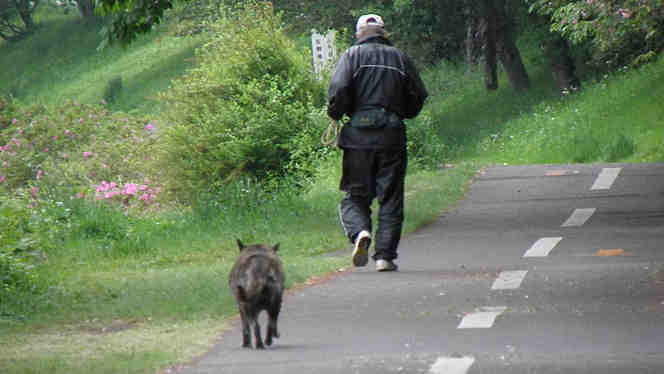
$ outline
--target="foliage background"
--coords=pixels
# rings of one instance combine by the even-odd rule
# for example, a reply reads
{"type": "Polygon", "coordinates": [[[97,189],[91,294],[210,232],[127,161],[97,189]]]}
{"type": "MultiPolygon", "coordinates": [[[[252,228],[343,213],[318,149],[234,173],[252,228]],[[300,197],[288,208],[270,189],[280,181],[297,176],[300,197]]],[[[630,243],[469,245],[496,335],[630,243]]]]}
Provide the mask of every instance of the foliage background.
{"type": "Polygon", "coordinates": [[[321,108],[325,101],[324,85],[312,76],[310,61],[283,32],[280,19],[269,6],[248,3],[232,13],[225,13],[218,19],[206,26],[210,31],[208,42],[199,49],[197,67],[173,82],[170,88],[159,97],[169,104],[164,116],[171,125],[164,127],[164,145],[163,162],[173,173],[166,178],[178,184],[170,188],[180,197],[203,190],[216,188],[231,178],[243,175],[262,177],[304,170],[324,151],[321,146],[316,146],[321,128],[321,108]]]}

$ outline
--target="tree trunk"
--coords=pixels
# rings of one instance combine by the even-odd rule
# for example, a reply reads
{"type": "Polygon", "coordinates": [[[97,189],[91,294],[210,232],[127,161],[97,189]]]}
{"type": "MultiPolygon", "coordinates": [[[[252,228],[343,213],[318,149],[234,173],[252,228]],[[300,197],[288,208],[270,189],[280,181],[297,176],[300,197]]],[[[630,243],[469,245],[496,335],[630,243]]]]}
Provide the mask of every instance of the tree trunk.
{"type": "Polygon", "coordinates": [[[473,67],[476,63],[476,48],[477,18],[474,13],[471,4],[466,0],[464,13],[466,18],[465,54],[466,70],[466,74],[469,75],[472,73],[473,67]]]}
{"type": "Polygon", "coordinates": [[[34,22],[32,14],[38,3],[39,2],[34,2],[35,6],[31,6],[30,1],[22,0],[14,0],[14,5],[16,10],[25,26],[26,33],[30,33],[34,28],[34,22]]]}
{"type": "Polygon", "coordinates": [[[566,94],[579,90],[581,86],[580,81],[575,72],[576,67],[574,61],[569,54],[569,48],[567,42],[558,36],[551,36],[553,37],[544,43],[545,53],[550,60],[553,77],[561,93],[566,94]]]}
{"type": "Polygon", "coordinates": [[[468,75],[472,72],[472,68],[475,62],[474,59],[474,21],[472,17],[469,17],[467,21],[467,25],[465,45],[466,74],[468,75]]]}
{"type": "Polygon", "coordinates": [[[485,0],[483,10],[479,24],[479,31],[483,45],[485,74],[485,85],[488,90],[496,90],[498,87],[496,51],[496,11],[492,0],[485,0]]]}
{"type": "Polygon", "coordinates": [[[95,0],[77,0],[77,6],[81,15],[86,22],[94,23],[96,21],[95,10],[95,0]]]}
{"type": "Polygon", "coordinates": [[[514,25],[510,15],[504,5],[498,9],[496,24],[496,48],[500,61],[506,72],[511,86],[517,91],[523,91],[530,88],[530,81],[517,46],[514,40],[514,36],[513,29],[514,25]]]}

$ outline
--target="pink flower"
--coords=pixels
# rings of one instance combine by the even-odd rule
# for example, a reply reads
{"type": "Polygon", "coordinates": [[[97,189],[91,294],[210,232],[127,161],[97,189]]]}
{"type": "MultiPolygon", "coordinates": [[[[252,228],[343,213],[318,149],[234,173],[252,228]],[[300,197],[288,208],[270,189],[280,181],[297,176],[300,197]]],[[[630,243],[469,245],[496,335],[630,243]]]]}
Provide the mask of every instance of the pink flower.
{"type": "Polygon", "coordinates": [[[7,176],[3,175],[1,176],[0,177],[0,183],[4,183],[6,181],[6,177],[7,176]]]}
{"type": "Polygon", "coordinates": [[[17,119],[15,118],[12,119],[12,124],[13,124],[17,123],[17,119]]]}
{"type": "Polygon", "coordinates": [[[5,151],[5,148],[1,146],[0,147],[0,153],[5,151]]]}
{"type": "Polygon", "coordinates": [[[37,187],[32,187],[31,190],[31,195],[35,200],[38,196],[39,192],[39,188],[37,187]]]}
{"type": "Polygon", "coordinates": [[[48,152],[49,150],[48,146],[47,148],[44,149],[44,152],[48,152]]]}
{"type": "Polygon", "coordinates": [[[139,187],[140,191],[144,191],[148,189],[148,186],[146,185],[142,185],[139,187]]]}
{"type": "Polygon", "coordinates": [[[36,178],[38,181],[43,173],[41,169],[39,170],[38,171],[36,175],[36,178]]]}
{"type": "Polygon", "coordinates": [[[58,137],[57,136],[53,136],[52,139],[55,141],[57,141],[58,137]]]}
{"type": "Polygon", "coordinates": [[[115,182],[111,182],[109,186],[112,190],[113,189],[117,187],[117,184],[115,182]]]}
{"type": "Polygon", "coordinates": [[[108,199],[112,198],[113,195],[109,192],[108,192],[104,195],[106,199],[108,199]]]}
{"type": "Polygon", "coordinates": [[[633,13],[630,9],[623,8],[619,8],[617,12],[618,13],[625,19],[628,19],[632,17],[633,13]]]}
{"type": "Polygon", "coordinates": [[[127,184],[125,187],[124,195],[136,195],[137,191],[137,185],[135,184],[127,184]]]}
{"type": "Polygon", "coordinates": [[[66,135],[71,135],[72,134],[70,130],[68,129],[66,129],[65,132],[66,135]]]}
{"type": "Polygon", "coordinates": [[[12,138],[12,140],[11,141],[15,143],[15,144],[20,146],[21,145],[20,141],[16,138],[12,138]]]}
{"type": "Polygon", "coordinates": [[[23,130],[22,129],[18,129],[18,135],[22,135],[23,134],[23,130]]]}
{"type": "Polygon", "coordinates": [[[83,192],[78,192],[76,196],[77,198],[82,199],[85,197],[85,193],[83,192]]]}
{"type": "Polygon", "coordinates": [[[108,168],[108,165],[104,163],[101,164],[102,168],[108,168]]]}
{"type": "Polygon", "coordinates": [[[85,151],[84,153],[83,151],[83,156],[84,158],[88,158],[92,157],[92,152],[85,151]]]}
{"type": "Polygon", "coordinates": [[[152,131],[153,129],[153,125],[150,123],[149,123],[143,128],[148,131],[152,131]]]}
{"type": "Polygon", "coordinates": [[[8,166],[8,163],[5,161],[2,162],[2,167],[4,167],[8,166]]]}

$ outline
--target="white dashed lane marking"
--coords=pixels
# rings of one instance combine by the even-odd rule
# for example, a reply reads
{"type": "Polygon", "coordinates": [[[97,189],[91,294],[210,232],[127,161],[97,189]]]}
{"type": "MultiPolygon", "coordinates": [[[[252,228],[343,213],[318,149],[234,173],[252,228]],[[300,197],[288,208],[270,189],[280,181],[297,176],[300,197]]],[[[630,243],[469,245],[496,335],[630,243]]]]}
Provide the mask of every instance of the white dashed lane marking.
{"type": "Polygon", "coordinates": [[[582,209],[576,209],[568,219],[560,227],[576,227],[584,225],[591,216],[595,213],[596,209],[594,208],[586,208],[582,209]]]}
{"type": "Polygon", "coordinates": [[[523,257],[546,257],[550,252],[563,238],[561,237],[549,237],[545,238],[542,238],[535,242],[531,248],[525,253],[523,257]]]}
{"type": "Polygon", "coordinates": [[[603,190],[610,189],[614,182],[618,176],[622,168],[603,168],[601,172],[595,181],[590,190],[603,190]]]}
{"type": "Polygon", "coordinates": [[[442,357],[438,358],[436,362],[431,366],[429,370],[429,374],[466,374],[475,361],[475,357],[470,356],[456,358],[454,357],[442,357]]]}
{"type": "Polygon", "coordinates": [[[483,307],[472,313],[467,314],[462,320],[458,326],[458,329],[490,328],[492,327],[494,323],[496,318],[508,309],[504,306],[499,306],[497,307],[483,307]]]}
{"type": "Polygon", "coordinates": [[[500,273],[498,277],[494,282],[491,289],[494,290],[498,290],[515,289],[519,288],[528,271],[524,270],[520,270],[516,271],[504,271],[500,273]]]}

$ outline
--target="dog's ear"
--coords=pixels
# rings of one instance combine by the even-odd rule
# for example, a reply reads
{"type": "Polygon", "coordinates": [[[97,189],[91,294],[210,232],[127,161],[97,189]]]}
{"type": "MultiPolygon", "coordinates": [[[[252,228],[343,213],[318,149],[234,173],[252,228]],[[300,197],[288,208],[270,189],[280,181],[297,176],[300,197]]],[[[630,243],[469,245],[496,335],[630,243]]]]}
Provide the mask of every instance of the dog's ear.
{"type": "Polygon", "coordinates": [[[240,251],[242,251],[245,247],[245,245],[238,239],[236,239],[237,241],[238,246],[240,251]]]}
{"type": "Polygon", "coordinates": [[[277,253],[276,252],[278,251],[280,244],[278,243],[272,248],[273,252],[277,253]]]}

